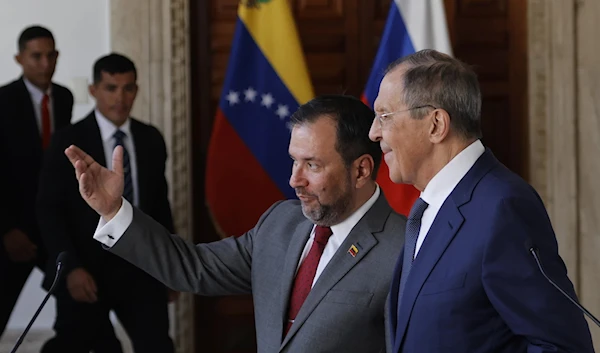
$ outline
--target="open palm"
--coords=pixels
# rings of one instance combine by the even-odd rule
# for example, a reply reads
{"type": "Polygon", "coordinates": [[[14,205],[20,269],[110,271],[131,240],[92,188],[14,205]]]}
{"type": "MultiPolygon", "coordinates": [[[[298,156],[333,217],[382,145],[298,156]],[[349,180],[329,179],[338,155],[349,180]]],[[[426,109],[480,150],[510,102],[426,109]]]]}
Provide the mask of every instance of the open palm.
{"type": "Polygon", "coordinates": [[[121,146],[116,147],[113,153],[113,169],[112,171],[102,166],[86,153],[76,146],[72,145],[64,151],[74,167],[79,185],[80,193],[82,197],[88,204],[92,208],[107,221],[113,218],[120,208],[124,184],[123,171],[123,150],[121,146]]]}

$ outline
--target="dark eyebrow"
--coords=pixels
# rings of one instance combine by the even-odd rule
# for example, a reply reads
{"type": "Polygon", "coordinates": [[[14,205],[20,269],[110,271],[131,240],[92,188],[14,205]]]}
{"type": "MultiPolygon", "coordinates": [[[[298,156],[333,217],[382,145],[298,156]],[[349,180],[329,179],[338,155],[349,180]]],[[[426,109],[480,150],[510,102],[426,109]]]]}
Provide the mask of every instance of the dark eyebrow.
{"type": "MultiPolygon", "coordinates": [[[[309,157],[307,158],[300,158],[300,160],[305,161],[311,161],[320,162],[321,160],[317,158],[313,157],[309,157]]],[[[297,158],[295,158],[290,154],[289,153],[290,158],[294,160],[297,160],[297,158]]]]}

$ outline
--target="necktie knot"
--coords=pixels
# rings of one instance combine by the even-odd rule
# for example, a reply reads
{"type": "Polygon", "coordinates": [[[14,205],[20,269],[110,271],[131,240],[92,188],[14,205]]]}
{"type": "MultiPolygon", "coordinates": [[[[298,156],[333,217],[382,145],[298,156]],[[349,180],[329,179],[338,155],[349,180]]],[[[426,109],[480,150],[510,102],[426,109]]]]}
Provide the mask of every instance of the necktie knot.
{"type": "Polygon", "coordinates": [[[50,98],[48,94],[44,94],[42,100],[42,104],[45,105],[49,103],[49,98],[50,98]]]}
{"type": "Polygon", "coordinates": [[[121,130],[117,130],[113,135],[116,140],[116,141],[118,145],[122,144],[123,140],[126,136],[125,132],[124,132],[121,130]]]}
{"type": "Polygon", "coordinates": [[[326,245],[332,233],[331,227],[317,226],[315,228],[315,242],[316,242],[324,246],[326,245]]]}
{"type": "Polygon", "coordinates": [[[418,220],[420,221],[425,211],[429,205],[429,204],[422,199],[423,198],[418,198],[413,205],[409,214],[408,221],[414,220],[418,220]]]}

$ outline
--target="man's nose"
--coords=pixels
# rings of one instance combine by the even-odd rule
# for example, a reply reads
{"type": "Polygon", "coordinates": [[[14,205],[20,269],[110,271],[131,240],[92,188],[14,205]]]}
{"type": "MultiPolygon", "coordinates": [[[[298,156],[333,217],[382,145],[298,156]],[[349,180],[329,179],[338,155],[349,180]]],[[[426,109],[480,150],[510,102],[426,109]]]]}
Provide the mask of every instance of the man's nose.
{"type": "Polygon", "coordinates": [[[381,140],[381,125],[377,118],[374,118],[369,133],[369,137],[372,141],[377,142],[381,140]]]}
{"type": "Polygon", "coordinates": [[[293,188],[302,187],[307,185],[306,180],[303,176],[301,171],[300,168],[295,168],[292,172],[292,174],[289,181],[289,185],[293,188]]]}

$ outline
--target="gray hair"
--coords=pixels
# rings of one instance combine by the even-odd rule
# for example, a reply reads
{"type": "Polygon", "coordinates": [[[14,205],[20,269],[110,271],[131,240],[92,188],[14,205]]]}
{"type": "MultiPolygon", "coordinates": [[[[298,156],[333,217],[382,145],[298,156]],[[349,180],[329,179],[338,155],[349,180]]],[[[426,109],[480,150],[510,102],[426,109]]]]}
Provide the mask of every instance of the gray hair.
{"type": "MultiPolygon", "coordinates": [[[[451,126],[454,130],[465,138],[481,138],[481,94],[476,73],[464,63],[450,56],[431,49],[426,49],[401,58],[390,64],[386,70],[386,74],[401,66],[405,71],[403,75],[403,100],[408,108],[432,106],[447,111],[451,120],[451,126]]],[[[422,108],[411,111],[411,117],[419,119],[425,116],[426,109],[422,108]]]]}

